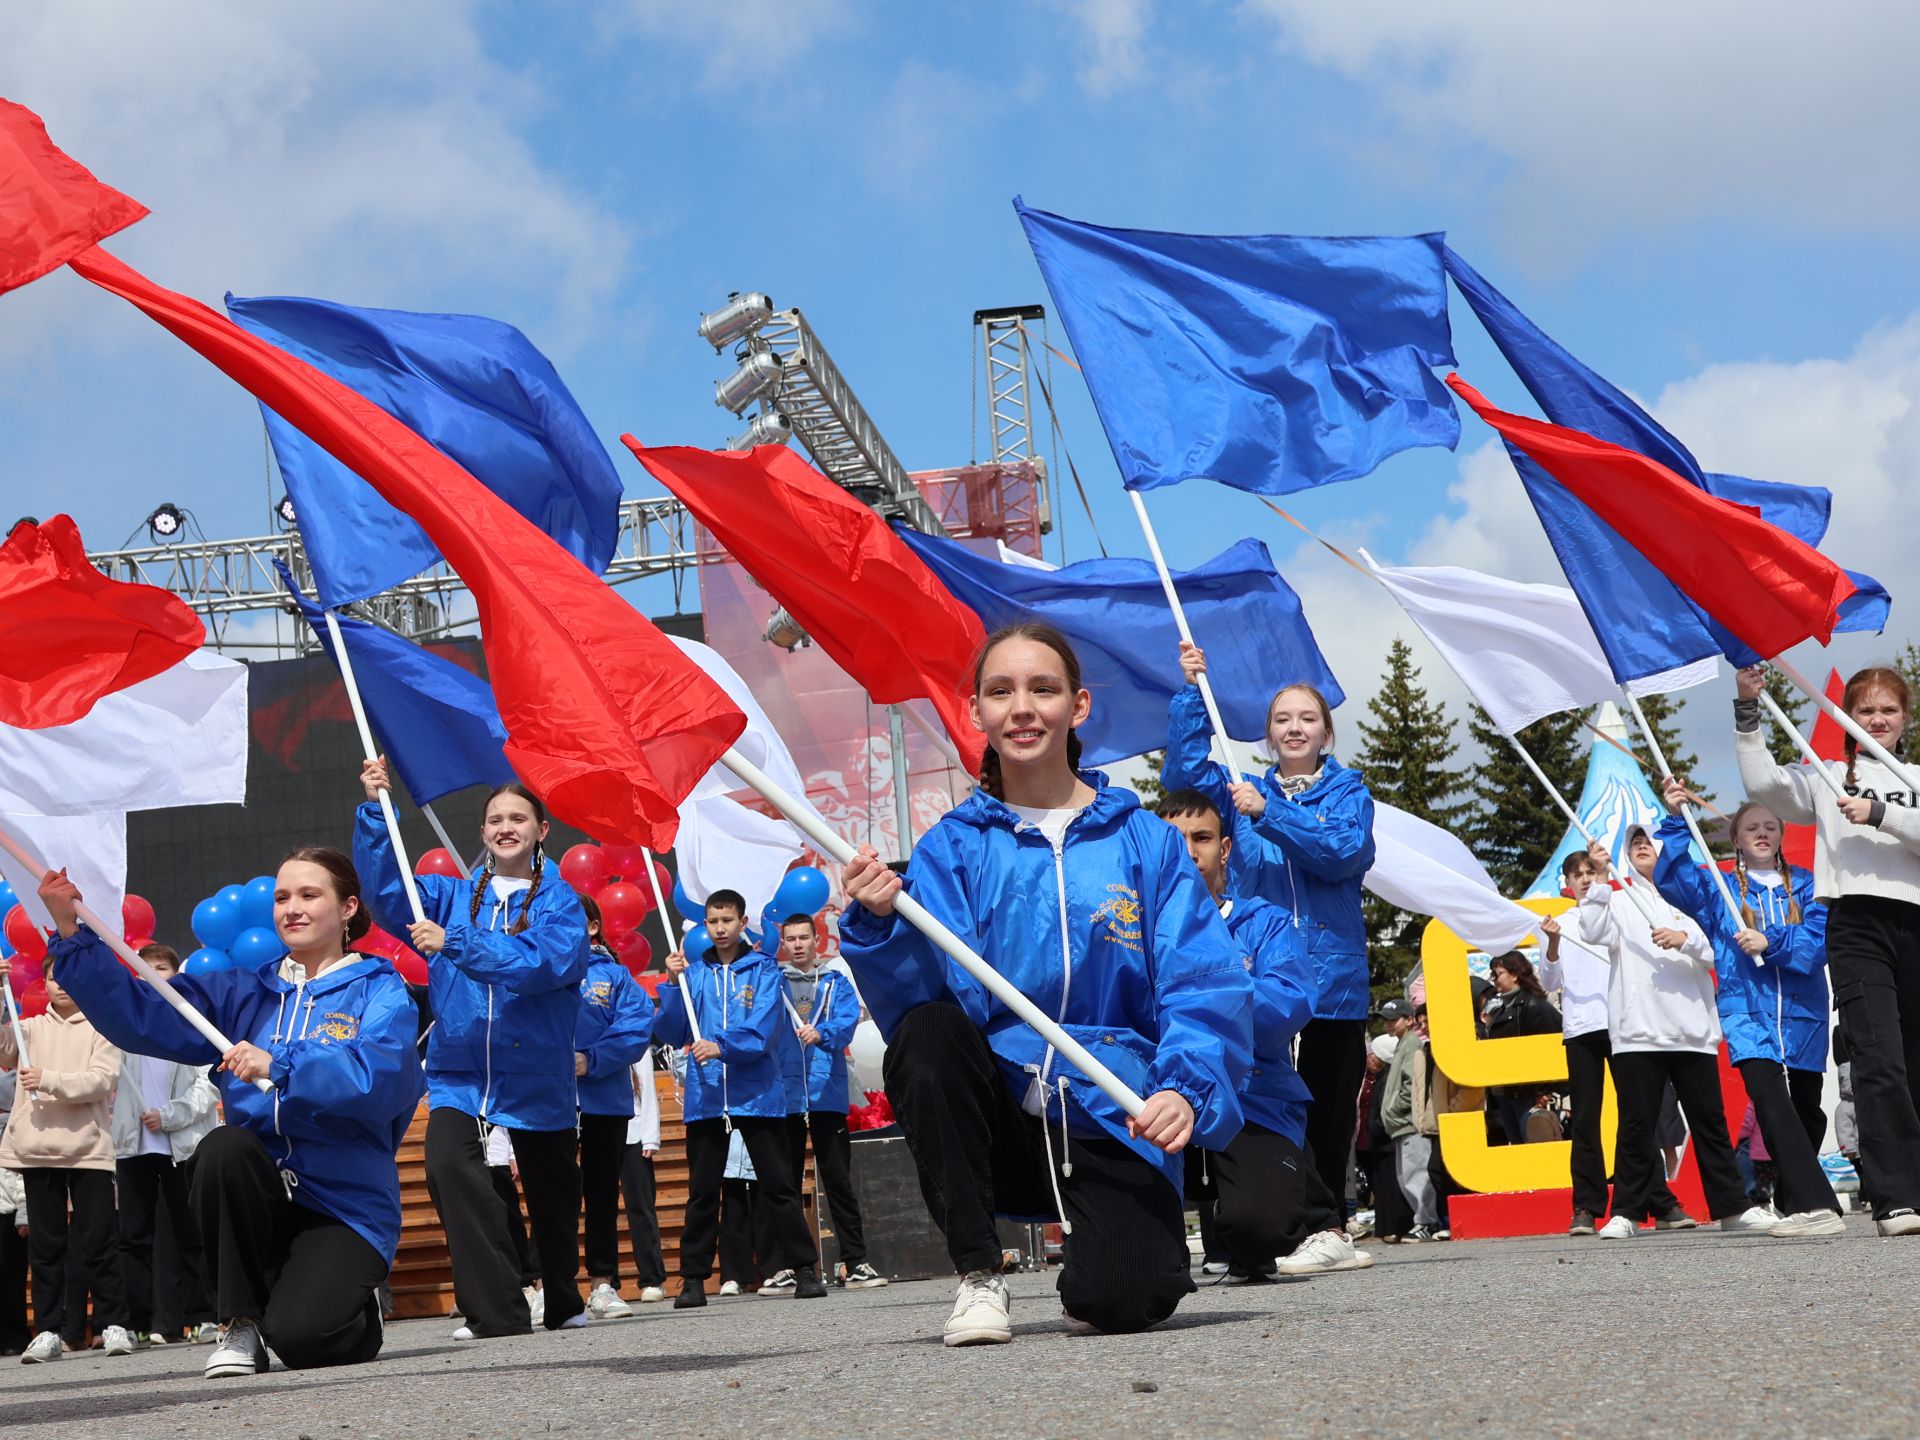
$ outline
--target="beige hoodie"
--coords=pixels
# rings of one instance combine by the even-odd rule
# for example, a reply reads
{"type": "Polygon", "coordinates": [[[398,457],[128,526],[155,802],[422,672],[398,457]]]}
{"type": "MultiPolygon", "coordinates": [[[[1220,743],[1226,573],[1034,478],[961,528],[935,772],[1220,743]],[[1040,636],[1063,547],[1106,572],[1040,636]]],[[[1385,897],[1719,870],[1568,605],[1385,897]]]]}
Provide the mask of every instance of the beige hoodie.
{"type": "MultiPolygon", "coordinates": [[[[21,1021],[30,1060],[43,1073],[38,1093],[19,1088],[4,1138],[0,1138],[0,1167],[12,1169],[51,1168],[114,1170],[116,1157],[111,1132],[112,1098],[122,1061],[121,1054],[78,1012],[64,1019],[50,1011],[21,1021]]],[[[14,1066],[18,1059],[11,1026],[0,1025],[0,1065],[14,1066]]]]}

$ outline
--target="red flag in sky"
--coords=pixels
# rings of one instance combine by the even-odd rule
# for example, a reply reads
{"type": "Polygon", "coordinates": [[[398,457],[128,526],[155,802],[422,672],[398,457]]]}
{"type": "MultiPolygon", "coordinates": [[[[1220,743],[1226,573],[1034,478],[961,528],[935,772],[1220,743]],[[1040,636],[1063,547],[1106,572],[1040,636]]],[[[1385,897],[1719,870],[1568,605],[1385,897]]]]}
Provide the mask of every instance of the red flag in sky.
{"type": "Polygon", "coordinates": [[[39,525],[22,521],[0,547],[0,723],[29,730],[65,725],[84,717],[100,698],[171,669],[204,643],[204,623],[185,602],[162,588],[110,580],[91,565],[74,521],[63,514],[39,525]]]}
{"type": "Polygon", "coordinates": [[[102,184],[52,143],[38,115],[2,97],[0,101],[0,235],[0,293],[36,280],[101,240],[149,214],[145,206],[102,184]]]}
{"type": "Polygon", "coordinates": [[[784,447],[764,446],[748,452],[714,452],[688,447],[645,447],[629,434],[621,438],[652,474],[676,496],[822,648],[880,704],[926,699],[934,705],[950,737],[972,771],[978,773],[985,738],[971,722],[965,698],[971,693],[972,667],[986,636],[979,617],[951,594],[876,512],[784,447]]]}
{"type": "Polygon", "coordinates": [[[1524,452],[1635,548],[1704,611],[1759,655],[1772,658],[1808,638],[1830,639],[1840,606],[1856,589],[1842,568],[1797,538],[1762,520],[1756,510],[1716,498],[1647,456],[1574,430],[1497,410],[1456,374],[1446,382],[1513,446],[1524,452]]]}
{"type": "MultiPolygon", "coordinates": [[[[1801,825],[1788,824],[1784,826],[1781,848],[1783,856],[1790,864],[1802,869],[1811,869],[1815,864],[1816,828],[1813,824],[1801,825]]],[[[1825,760],[1844,760],[1845,731],[1822,710],[1817,712],[1809,741],[1815,753],[1825,760]]],[[[1825,686],[1825,694],[1838,707],[1844,698],[1844,681],[1837,670],[1831,670],[1825,686]]]]}

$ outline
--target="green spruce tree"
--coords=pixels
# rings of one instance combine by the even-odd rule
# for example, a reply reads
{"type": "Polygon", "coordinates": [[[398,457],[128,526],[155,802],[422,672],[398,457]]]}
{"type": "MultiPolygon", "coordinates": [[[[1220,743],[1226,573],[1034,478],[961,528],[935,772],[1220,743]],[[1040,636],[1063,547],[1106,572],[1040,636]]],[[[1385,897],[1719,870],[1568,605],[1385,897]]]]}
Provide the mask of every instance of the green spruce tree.
{"type": "Polygon", "coordinates": [[[1148,773],[1132,786],[1146,809],[1154,809],[1165,800],[1169,792],[1162,779],[1162,775],[1165,759],[1165,750],[1148,753],[1143,759],[1148,773]]]}
{"type": "MultiPolygon", "coordinates": [[[[1697,757],[1683,748],[1678,729],[1678,716],[1684,701],[1671,694],[1656,694],[1640,697],[1640,707],[1672,771],[1683,778],[1693,791],[1704,799],[1711,800],[1714,794],[1699,783],[1699,763],[1697,757]]],[[[1656,792],[1660,790],[1659,765],[1647,751],[1644,737],[1630,715],[1625,715],[1630,746],[1645,758],[1647,775],[1656,792]]]]}
{"type": "MultiPolygon", "coordinates": [[[[1477,803],[1463,836],[1504,893],[1517,898],[1542,870],[1568,827],[1565,817],[1515,751],[1512,742],[1477,704],[1470,709],[1469,733],[1485,752],[1484,761],[1472,771],[1471,789],[1477,803]]],[[[1583,711],[1544,718],[1523,729],[1517,737],[1570,804],[1578,800],[1588,752],[1583,711]]]]}
{"type": "MultiPolygon", "coordinates": [[[[1779,671],[1768,669],[1766,676],[1766,691],[1796,728],[1800,725],[1809,702],[1779,671]]],[[[1801,758],[1799,750],[1791,736],[1783,734],[1770,715],[1763,715],[1763,731],[1767,736],[1768,749],[1776,762],[1782,765],[1796,764],[1801,758]]]]}

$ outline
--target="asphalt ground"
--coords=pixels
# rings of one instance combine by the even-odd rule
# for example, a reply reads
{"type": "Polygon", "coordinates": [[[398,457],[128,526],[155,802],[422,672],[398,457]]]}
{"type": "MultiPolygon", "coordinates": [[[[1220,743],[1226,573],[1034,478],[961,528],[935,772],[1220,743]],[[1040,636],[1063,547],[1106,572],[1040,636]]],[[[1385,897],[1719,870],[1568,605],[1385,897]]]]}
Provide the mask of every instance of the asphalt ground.
{"type": "Polygon", "coordinates": [[[1850,1218],[1844,1237],[1786,1241],[1706,1230],[1617,1241],[1545,1239],[1378,1246],[1373,1269],[1235,1289],[1204,1281],[1168,1323],[1139,1337],[1068,1337],[1047,1274],[1013,1277],[1015,1340],[1010,1346],[947,1351],[939,1340],[954,1288],[944,1280],[833,1294],[825,1301],[716,1299],[703,1311],[636,1305],[636,1317],[572,1331],[465,1344],[451,1340],[452,1321],[411,1321],[390,1326],[383,1356],[372,1365],[210,1382],[201,1377],[207,1348],[175,1346],[110,1360],[96,1352],[33,1368],[0,1361],[0,1437],[10,1440],[226,1436],[405,1440],[549,1435],[810,1436],[1081,1437],[1704,1435],[1914,1436],[1920,1425],[1920,1239],[1879,1240],[1866,1219],[1850,1218]]]}

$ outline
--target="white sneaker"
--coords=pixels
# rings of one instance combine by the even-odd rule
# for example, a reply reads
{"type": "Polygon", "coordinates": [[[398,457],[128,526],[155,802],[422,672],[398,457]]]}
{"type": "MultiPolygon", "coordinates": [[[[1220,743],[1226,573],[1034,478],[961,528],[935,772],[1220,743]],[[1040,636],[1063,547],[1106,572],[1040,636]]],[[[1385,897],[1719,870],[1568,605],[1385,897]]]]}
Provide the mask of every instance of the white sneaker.
{"type": "Polygon", "coordinates": [[[216,1322],[201,1322],[190,1334],[190,1343],[197,1345],[218,1343],[221,1338],[221,1328],[216,1322]]]}
{"type": "Polygon", "coordinates": [[[650,1285],[642,1288],[639,1298],[642,1304],[664,1302],[667,1297],[663,1287],[650,1285]]]}
{"type": "Polygon", "coordinates": [[[105,1327],[102,1333],[102,1346],[104,1354],[108,1356],[122,1356],[134,1353],[136,1346],[133,1334],[124,1327],[115,1325],[105,1327]]]}
{"type": "Polygon", "coordinates": [[[1876,1220],[1876,1230],[1880,1237],[1897,1237],[1920,1233],[1920,1215],[1911,1209],[1900,1209],[1892,1212],[1884,1218],[1876,1220]]]}
{"type": "Polygon", "coordinates": [[[232,1320],[224,1329],[221,1339],[212,1352],[204,1372],[206,1378],[229,1378],[264,1373],[271,1367],[267,1349],[255,1321],[245,1318],[232,1320]]]}
{"type": "Polygon", "coordinates": [[[1106,1333],[1090,1322],[1075,1317],[1063,1311],[1063,1318],[1067,1334],[1071,1336],[1081,1337],[1102,1335],[1106,1333]]]}
{"type": "Polygon", "coordinates": [[[1224,1275],[1230,1271],[1230,1265],[1225,1261],[1210,1261],[1202,1263],[1202,1274],[1213,1276],[1224,1275]]]}
{"type": "Polygon", "coordinates": [[[722,1297],[738,1297],[742,1292],[739,1283],[734,1281],[724,1281],[719,1288],[718,1295],[722,1297]]]}
{"type": "Polygon", "coordinates": [[[627,1318],[634,1312],[611,1285],[601,1284],[594,1287],[588,1301],[588,1312],[595,1319],[627,1318]]]}
{"type": "Polygon", "coordinates": [[[1775,1238],[1794,1238],[1838,1235],[1845,1232],[1844,1219],[1833,1210],[1820,1209],[1787,1215],[1770,1227],[1768,1233],[1775,1238]]]}
{"type": "Polygon", "coordinates": [[[1330,1229],[1312,1234],[1288,1255],[1279,1258],[1277,1262],[1279,1273],[1287,1275],[1298,1275],[1333,1272],[1367,1268],[1374,1263],[1371,1255],[1356,1248],[1352,1237],[1342,1230],[1330,1229]]]}
{"type": "Polygon", "coordinates": [[[451,1338],[462,1342],[475,1340],[476,1336],[470,1326],[463,1324],[451,1333],[451,1338]]]}
{"type": "Polygon", "coordinates": [[[1638,1232],[1638,1227],[1632,1220],[1623,1215],[1615,1215],[1596,1231],[1598,1238],[1605,1239],[1635,1238],[1638,1232]]]}
{"type": "Polygon", "coordinates": [[[944,1328],[943,1343],[951,1347],[985,1344],[1002,1344],[1011,1342],[1010,1299],[1003,1276],[990,1271],[975,1271],[966,1275],[961,1282],[953,1310],[944,1328]]]}
{"type": "Polygon", "coordinates": [[[589,1322],[591,1318],[588,1311],[582,1310],[569,1317],[559,1325],[558,1329],[584,1328],[589,1322]]]}
{"type": "Polygon", "coordinates": [[[1768,1208],[1760,1206],[1752,1206],[1738,1215],[1721,1219],[1718,1224],[1721,1230],[1728,1233],[1759,1233],[1770,1232],[1772,1228],[1781,1218],[1768,1208]]]}
{"type": "Polygon", "coordinates": [[[37,1333],[21,1356],[21,1364],[43,1363],[60,1360],[64,1354],[61,1340],[57,1333],[48,1330],[37,1333]]]}
{"type": "Polygon", "coordinates": [[[544,1289],[533,1286],[525,1286],[522,1290],[528,1301],[531,1325],[535,1328],[541,1328],[544,1322],[545,1300],[544,1289]]]}

